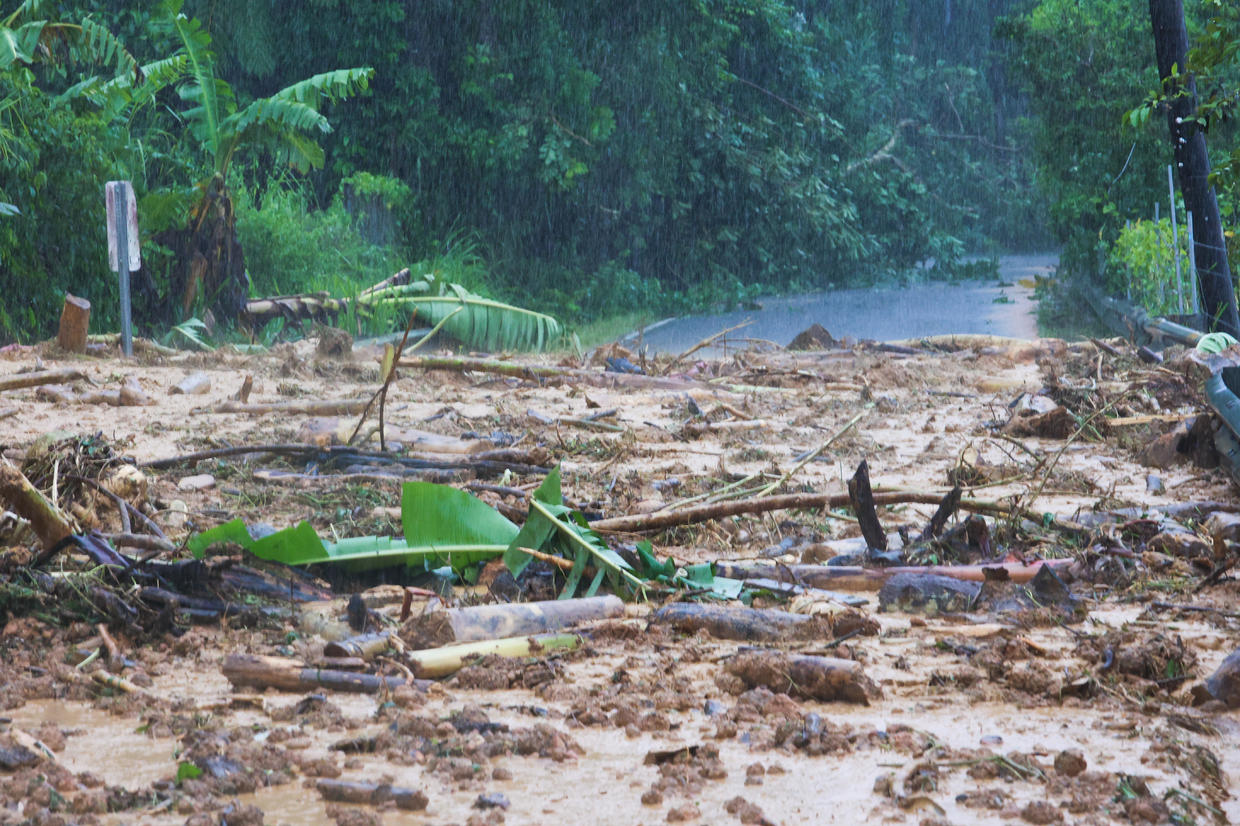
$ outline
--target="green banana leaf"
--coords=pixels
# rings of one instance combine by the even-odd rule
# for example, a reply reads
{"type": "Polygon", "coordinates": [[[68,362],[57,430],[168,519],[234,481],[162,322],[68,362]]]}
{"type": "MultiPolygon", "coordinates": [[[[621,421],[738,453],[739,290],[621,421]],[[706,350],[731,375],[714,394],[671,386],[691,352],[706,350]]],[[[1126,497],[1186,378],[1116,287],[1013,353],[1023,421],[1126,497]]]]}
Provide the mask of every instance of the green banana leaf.
{"type": "Polygon", "coordinates": [[[559,599],[573,598],[587,565],[592,561],[599,572],[586,594],[594,594],[605,575],[617,593],[629,590],[637,594],[643,593],[645,585],[625,560],[608,547],[605,541],[589,527],[583,515],[564,505],[562,500],[560,469],[557,465],[531,497],[529,513],[525,524],[504,555],[504,560],[515,577],[529,564],[530,556],[516,549],[526,547],[572,559],[574,563],[559,599]]]}
{"type": "Polygon", "coordinates": [[[646,579],[660,582],[694,591],[705,591],[703,595],[727,600],[740,598],[744,585],[743,581],[715,575],[713,563],[700,563],[678,568],[671,556],[660,562],[653,552],[653,546],[647,539],[637,543],[637,551],[641,566],[637,573],[646,579]]]}
{"type": "Polygon", "coordinates": [[[480,561],[501,556],[518,532],[518,527],[476,497],[452,487],[421,482],[408,482],[402,489],[402,521],[406,538],[370,536],[347,538],[334,543],[323,541],[307,521],[255,540],[242,520],[234,520],[192,537],[187,544],[192,554],[200,559],[210,545],[222,542],[238,544],[260,558],[292,565],[303,565],[328,562],[342,564],[355,571],[400,565],[433,568],[448,565],[458,573],[480,561]]]}
{"type": "Polygon", "coordinates": [[[562,327],[556,319],[549,315],[481,297],[470,292],[461,285],[437,279],[433,274],[427,274],[409,284],[389,287],[366,296],[363,303],[374,305],[386,304],[406,310],[416,309],[419,318],[432,325],[447,319],[443,329],[448,334],[467,345],[484,349],[545,350],[558,342],[562,335],[562,327]]]}

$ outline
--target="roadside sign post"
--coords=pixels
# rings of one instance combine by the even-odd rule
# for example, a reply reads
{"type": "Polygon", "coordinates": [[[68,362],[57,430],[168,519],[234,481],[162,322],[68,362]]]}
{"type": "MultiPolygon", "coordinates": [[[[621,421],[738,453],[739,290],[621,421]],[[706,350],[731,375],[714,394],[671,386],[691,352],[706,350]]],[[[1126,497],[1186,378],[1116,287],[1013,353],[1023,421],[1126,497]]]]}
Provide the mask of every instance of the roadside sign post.
{"type": "Polygon", "coordinates": [[[132,185],[129,181],[111,181],[106,184],[105,190],[109,260],[111,269],[118,273],[121,317],[121,337],[123,353],[127,357],[132,357],[132,330],[130,284],[130,273],[141,266],[136,206],[132,185]]]}

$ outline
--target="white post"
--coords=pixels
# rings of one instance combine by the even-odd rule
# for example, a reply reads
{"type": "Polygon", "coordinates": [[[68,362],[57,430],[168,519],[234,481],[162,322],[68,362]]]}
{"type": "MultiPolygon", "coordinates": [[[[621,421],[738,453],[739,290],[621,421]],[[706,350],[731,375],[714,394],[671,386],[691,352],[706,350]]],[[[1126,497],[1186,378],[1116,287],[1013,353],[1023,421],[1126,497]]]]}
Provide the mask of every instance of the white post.
{"type": "Polygon", "coordinates": [[[1195,316],[1199,311],[1199,305],[1197,287],[1197,275],[1195,261],[1195,246],[1192,222],[1192,211],[1186,211],[1189,272],[1191,299],[1190,312],[1195,316]]]}
{"type": "Polygon", "coordinates": [[[1172,245],[1176,284],[1177,302],[1180,312],[1184,313],[1184,299],[1182,285],[1182,273],[1179,258],[1178,235],[1178,227],[1176,215],[1176,199],[1172,165],[1168,164],[1167,169],[1171,210],[1170,214],[1173,238],[1172,245]]]}
{"type": "Polygon", "coordinates": [[[106,184],[105,193],[108,220],[107,226],[110,266],[119,275],[119,293],[121,317],[121,337],[123,353],[127,357],[132,357],[132,330],[130,284],[130,272],[141,267],[135,198],[131,183],[127,181],[111,181],[106,184]]]}

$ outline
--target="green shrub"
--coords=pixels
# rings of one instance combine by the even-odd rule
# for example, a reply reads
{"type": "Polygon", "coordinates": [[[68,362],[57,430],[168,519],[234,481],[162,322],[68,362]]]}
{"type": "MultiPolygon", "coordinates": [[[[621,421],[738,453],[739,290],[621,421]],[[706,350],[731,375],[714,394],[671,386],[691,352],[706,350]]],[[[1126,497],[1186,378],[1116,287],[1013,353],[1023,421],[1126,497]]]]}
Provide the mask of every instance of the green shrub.
{"type": "MultiPolygon", "coordinates": [[[[1138,305],[1155,314],[1179,313],[1180,309],[1176,289],[1176,264],[1172,254],[1172,228],[1168,218],[1156,222],[1139,220],[1126,225],[1109,252],[1106,265],[1107,287],[1111,292],[1125,295],[1138,305]]],[[[1190,268],[1187,247],[1187,231],[1180,227],[1178,257],[1182,282],[1181,287],[1186,305],[1191,301],[1190,268]]]]}

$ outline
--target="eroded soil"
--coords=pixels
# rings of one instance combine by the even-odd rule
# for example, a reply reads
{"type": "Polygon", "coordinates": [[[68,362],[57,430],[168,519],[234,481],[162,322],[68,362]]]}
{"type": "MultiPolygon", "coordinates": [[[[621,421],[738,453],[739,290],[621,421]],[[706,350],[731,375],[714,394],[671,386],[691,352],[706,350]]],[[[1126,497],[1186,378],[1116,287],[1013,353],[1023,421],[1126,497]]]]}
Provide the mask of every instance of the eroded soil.
{"type": "MultiPolygon", "coordinates": [[[[582,650],[528,661],[486,659],[424,689],[406,686],[378,695],[236,691],[219,670],[229,652],[321,659],[324,639],[288,606],[263,616],[194,625],[176,614],[127,626],[82,609],[76,617],[25,578],[29,551],[13,538],[3,560],[0,653],[0,758],[36,737],[51,751],[0,769],[0,823],[300,824],[555,823],[1208,823],[1240,817],[1232,786],[1240,771],[1240,713],[1193,691],[1237,645],[1237,582],[1224,572],[1197,593],[1193,589],[1236,548],[1204,527],[1206,512],[1176,519],[1182,538],[1156,512],[1193,501],[1233,510],[1236,489],[1208,457],[1150,448],[1184,419],[1203,412],[1192,364],[1171,353],[1165,366],[1145,367],[1121,343],[1119,356],[1087,344],[972,342],[972,346],[898,354],[870,349],[740,354],[725,362],[687,360],[672,374],[768,388],[733,393],[705,387],[638,389],[402,369],[384,409],[389,447],[407,447],[425,432],[542,452],[563,469],[565,499],[593,517],[656,511],[758,473],[774,481],[860,412],[861,420],[785,483],[784,491],[837,492],[864,458],[875,486],[944,493],[957,480],[966,495],[1074,520],[1089,530],[1070,534],[988,516],[991,557],[1075,556],[1064,577],[1080,605],[1066,614],[1038,608],[960,613],[880,611],[876,593],[866,593],[864,632],[774,646],[858,661],[883,694],[868,705],[816,702],[747,686],[724,666],[747,643],[679,635],[647,618],[667,594],[589,627],[582,650]],[[326,803],[313,786],[317,778],[343,778],[421,790],[425,810],[326,803]],[[107,621],[125,660],[111,664],[139,693],[107,688],[90,675],[107,671],[107,657],[74,667],[101,645],[100,621],[107,621]],[[609,430],[568,422],[614,407],[609,430]],[[1070,410],[1066,426],[1033,397],[1070,410]]],[[[3,449],[29,472],[52,465],[45,488],[86,527],[121,530],[111,499],[66,486],[70,468],[107,478],[126,456],[140,463],[214,447],[326,441],[336,427],[293,412],[259,415],[210,412],[253,376],[249,402],[367,398],[379,385],[378,353],[320,356],[309,341],[264,354],[62,358],[48,347],[11,349],[0,358],[0,376],[34,365],[77,367],[102,389],[136,380],[152,404],[126,407],[50,401],[33,389],[4,393],[3,449]],[[212,379],[206,395],[169,395],[169,387],[200,370],[212,379]]],[[[152,471],[122,494],[175,540],[235,517],[280,528],[306,518],[325,536],[399,533],[399,480],[368,467],[336,475],[255,452],[152,471]],[[202,490],[178,487],[182,478],[210,474],[202,490]]],[[[679,527],[650,536],[657,552],[682,564],[721,560],[822,562],[859,531],[846,513],[779,511],[679,527]]],[[[445,598],[455,604],[555,596],[546,566],[517,584],[490,569],[477,586],[454,585],[445,598]]],[[[349,593],[363,589],[373,610],[391,620],[401,608],[394,586],[332,577],[336,598],[312,615],[340,623],[349,593]]],[[[540,476],[508,474],[477,495],[517,519],[540,476]]],[[[785,601],[759,594],[753,605],[839,616],[849,609],[813,590],[785,601]]],[[[878,509],[886,531],[920,534],[935,506],[904,505],[878,509]]],[[[65,549],[44,568],[80,588],[93,567],[65,549]]],[[[478,479],[466,470],[433,477],[459,486],[478,479]]],[[[954,562],[946,545],[911,561],[954,562]]],[[[629,548],[637,536],[611,535],[612,547],[629,548]]],[[[977,561],[978,548],[961,545],[959,561],[977,561]]]]}

